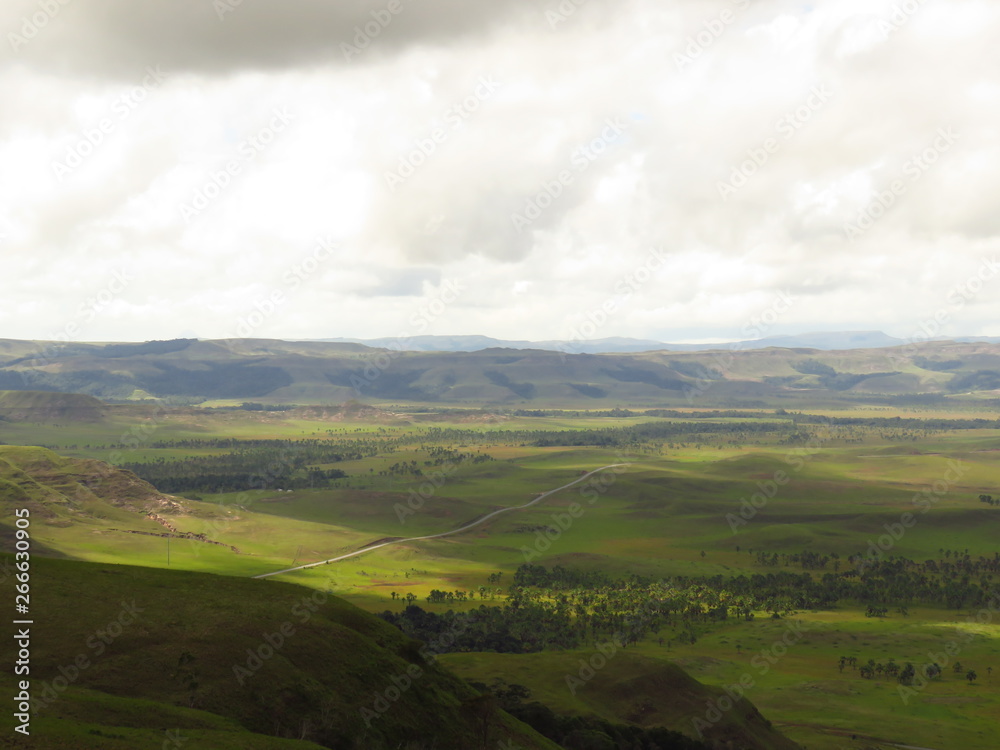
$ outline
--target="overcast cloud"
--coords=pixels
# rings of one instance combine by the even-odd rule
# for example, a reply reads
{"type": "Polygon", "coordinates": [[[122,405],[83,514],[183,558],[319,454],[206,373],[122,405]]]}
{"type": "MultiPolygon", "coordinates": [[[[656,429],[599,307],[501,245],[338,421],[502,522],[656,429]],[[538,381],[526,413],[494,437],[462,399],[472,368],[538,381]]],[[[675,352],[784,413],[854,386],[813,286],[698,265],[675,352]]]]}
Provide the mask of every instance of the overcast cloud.
{"type": "Polygon", "coordinates": [[[0,338],[139,340],[182,336],[308,338],[475,333],[515,339],[567,339],[589,318],[593,335],[677,340],[742,338],[749,325],[762,335],[823,330],[878,329],[907,338],[936,315],[941,334],[1000,334],[1000,214],[995,206],[1000,190],[1000,5],[990,0],[721,0],[568,0],[561,2],[442,0],[268,2],[264,0],[7,0],[0,10],[0,254],[0,338]]]}

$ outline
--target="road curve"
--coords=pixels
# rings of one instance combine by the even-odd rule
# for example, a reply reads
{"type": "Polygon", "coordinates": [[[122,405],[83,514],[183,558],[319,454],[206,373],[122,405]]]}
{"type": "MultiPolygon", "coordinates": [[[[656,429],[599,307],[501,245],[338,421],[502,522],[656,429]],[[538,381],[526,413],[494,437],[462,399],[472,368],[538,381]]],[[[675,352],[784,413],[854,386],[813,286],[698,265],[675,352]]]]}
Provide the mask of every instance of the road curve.
{"type": "Polygon", "coordinates": [[[390,541],[364,548],[323,561],[302,565],[256,576],[252,578],[260,579],[339,561],[360,555],[387,546],[445,537],[471,529],[501,514],[517,510],[525,509],[535,505],[551,495],[573,486],[606,469],[631,465],[626,463],[618,463],[601,467],[591,471],[569,483],[541,494],[533,500],[523,505],[499,509],[488,514],[459,528],[436,534],[390,541]]]}

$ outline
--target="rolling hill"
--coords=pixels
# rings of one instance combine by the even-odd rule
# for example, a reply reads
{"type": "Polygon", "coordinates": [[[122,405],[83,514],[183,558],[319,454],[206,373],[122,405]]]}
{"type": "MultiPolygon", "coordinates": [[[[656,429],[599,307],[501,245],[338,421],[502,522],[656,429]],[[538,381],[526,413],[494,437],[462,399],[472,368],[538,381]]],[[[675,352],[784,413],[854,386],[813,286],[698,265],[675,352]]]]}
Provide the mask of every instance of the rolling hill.
{"type": "MultiPolygon", "coordinates": [[[[184,536],[171,531],[173,517],[189,512],[191,501],[164,495],[133,475],[95,460],[65,458],[43,448],[0,445],[0,569],[13,571],[14,508],[28,509],[35,541],[31,561],[31,618],[39,624],[31,647],[35,748],[158,748],[174,734],[189,748],[292,748],[466,750],[483,746],[483,728],[489,726],[489,748],[502,740],[525,750],[554,750],[557,746],[498,708],[493,700],[454,675],[429,651],[389,624],[325,591],[273,581],[73,560],[74,545],[87,545],[110,531],[184,536]],[[56,552],[38,543],[43,525],[80,531],[56,552]]],[[[693,732],[678,717],[722,696],[672,665],[646,665],[634,672],[609,711],[585,703],[586,712],[618,725],[638,723],[627,713],[629,691],[641,690],[657,711],[638,724],[648,728],[662,723],[690,736],[693,732]]],[[[708,733],[715,740],[737,739],[753,750],[794,747],[774,732],[748,702],[708,733]]],[[[7,650],[0,683],[14,694],[12,652],[7,650]]],[[[5,593],[13,597],[14,575],[0,578],[5,593]]],[[[610,675],[634,663],[623,656],[610,675]]],[[[550,677],[563,674],[553,662],[550,677]]]]}
{"type": "MultiPolygon", "coordinates": [[[[939,342],[878,349],[823,350],[802,348],[728,349],[706,352],[652,352],[625,354],[593,354],[495,348],[471,352],[428,352],[370,348],[354,343],[294,342],[254,339],[207,341],[186,339],[142,344],[75,344],[52,348],[36,342],[0,341],[0,386],[15,391],[62,391],[118,401],[162,399],[177,403],[262,401],[273,404],[332,404],[356,398],[379,403],[420,403],[449,405],[573,406],[647,405],[794,406],[919,397],[932,400],[965,393],[993,394],[1000,389],[1000,344],[939,342]]],[[[99,408],[89,401],[90,414],[99,415],[99,408]]]]}
{"type": "MultiPolygon", "coordinates": [[[[493,744],[503,739],[527,750],[557,750],[557,746],[501,711],[491,709],[469,685],[421,655],[421,647],[388,624],[330,594],[286,584],[204,574],[33,557],[32,566],[31,694],[33,699],[32,748],[78,750],[158,750],[174,740],[190,750],[332,748],[339,750],[429,749],[460,750],[481,746],[483,716],[487,715],[493,744]]],[[[1,683],[6,694],[15,696],[12,650],[4,649],[1,683]]],[[[10,575],[3,580],[3,592],[12,600],[14,579],[10,575]]]]}

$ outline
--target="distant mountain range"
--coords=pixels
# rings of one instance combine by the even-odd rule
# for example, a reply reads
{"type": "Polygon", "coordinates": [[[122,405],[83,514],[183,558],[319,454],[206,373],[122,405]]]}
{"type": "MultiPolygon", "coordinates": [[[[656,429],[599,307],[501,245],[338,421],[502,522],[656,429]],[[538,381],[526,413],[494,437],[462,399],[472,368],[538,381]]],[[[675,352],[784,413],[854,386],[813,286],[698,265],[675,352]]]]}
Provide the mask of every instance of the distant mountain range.
{"type": "MultiPolygon", "coordinates": [[[[880,331],[849,331],[845,332],[819,332],[795,335],[775,336],[760,339],[718,343],[670,343],[652,340],[620,337],[570,341],[547,340],[543,341],[505,340],[477,335],[440,336],[426,335],[403,338],[386,337],[373,339],[341,338],[318,339],[323,342],[338,343],[356,343],[375,348],[386,348],[425,352],[472,352],[495,348],[526,350],[530,349],[588,354],[609,353],[633,353],[651,351],[706,351],[722,349],[752,350],[772,347],[787,348],[808,348],[828,351],[833,350],[884,348],[909,344],[908,340],[890,336],[880,331]]],[[[958,337],[949,339],[933,339],[939,341],[1000,343],[1000,337],[958,337]]]]}
{"type": "MultiPolygon", "coordinates": [[[[914,346],[876,346],[890,337],[862,333],[774,338],[769,348],[764,341],[716,346],[714,351],[588,352],[584,351],[494,346],[476,351],[414,350],[421,341],[393,342],[352,343],[255,339],[153,341],[142,343],[54,343],[0,340],[0,389],[22,393],[0,395],[0,422],[33,414],[56,418],[66,412],[101,420],[100,405],[85,400],[55,405],[25,391],[78,393],[113,401],[164,399],[187,404],[210,402],[316,405],[341,404],[354,399],[377,404],[419,403],[469,407],[486,405],[602,408],[618,405],[682,406],[696,403],[732,407],[758,406],[793,407],[878,398],[914,397],[936,399],[978,392],[1000,396],[1000,344],[936,341],[914,346]]],[[[431,346],[484,344],[447,338],[426,343],[431,346]]],[[[628,340],[611,340],[624,347],[628,340]]]]}

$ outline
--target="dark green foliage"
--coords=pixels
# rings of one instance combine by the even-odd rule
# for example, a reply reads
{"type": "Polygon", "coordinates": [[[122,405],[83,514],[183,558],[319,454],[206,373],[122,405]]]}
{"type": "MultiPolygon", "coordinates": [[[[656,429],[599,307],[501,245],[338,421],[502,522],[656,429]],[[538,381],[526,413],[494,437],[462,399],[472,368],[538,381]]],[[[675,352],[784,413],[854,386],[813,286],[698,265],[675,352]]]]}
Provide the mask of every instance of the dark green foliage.
{"type": "Polygon", "coordinates": [[[723,379],[723,374],[717,370],[709,368],[699,362],[679,360],[675,360],[668,363],[671,368],[681,374],[699,380],[706,380],[711,381],[723,379]]]}
{"type": "Polygon", "coordinates": [[[487,370],[482,374],[494,384],[508,389],[520,397],[525,399],[529,399],[533,397],[535,393],[535,386],[530,383],[514,383],[505,373],[495,370],[487,370]]]}
{"type": "Polygon", "coordinates": [[[867,379],[895,375],[899,372],[882,372],[858,374],[854,373],[838,373],[833,367],[814,360],[805,360],[792,365],[793,369],[803,374],[819,376],[819,382],[823,387],[833,391],[842,391],[847,390],[867,379]]]}
{"type": "Polygon", "coordinates": [[[351,388],[360,396],[408,399],[420,401],[436,401],[436,394],[430,389],[414,385],[415,381],[419,380],[427,370],[423,369],[405,369],[390,367],[381,370],[373,365],[367,369],[363,368],[355,368],[323,373],[327,380],[334,385],[351,388]]]}
{"type": "Polygon", "coordinates": [[[155,372],[138,372],[135,377],[136,386],[154,395],[175,395],[198,396],[206,398],[238,398],[263,396],[277,389],[290,385],[294,380],[283,368],[257,364],[253,362],[217,363],[211,362],[201,364],[198,369],[182,368],[160,361],[152,361],[155,372]]]}
{"type": "MultiPolygon", "coordinates": [[[[150,462],[125,463],[120,466],[149,482],[162,492],[175,493],[198,491],[212,493],[265,489],[296,489],[326,487],[334,480],[346,477],[346,473],[338,469],[321,469],[316,464],[334,463],[345,459],[341,446],[325,441],[310,440],[296,441],[286,440],[238,441],[225,439],[216,442],[233,446],[233,451],[221,455],[193,456],[172,460],[160,459],[150,462]]],[[[191,443],[200,443],[213,441],[180,441],[191,443]]],[[[167,444],[155,442],[154,448],[167,444]]]]}
{"type": "Polygon", "coordinates": [[[669,377],[670,370],[656,371],[641,367],[619,367],[616,371],[608,368],[601,369],[602,373],[620,382],[641,383],[654,386],[661,389],[679,391],[684,388],[685,383],[677,378],[669,377]]]}
{"type": "Polygon", "coordinates": [[[569,386],[581,394],[589,398],[597,398],[595,399],[605,398],[608,394],[608,390],[595,386],[580,384],[568,383],[569,386]]]}
{"type": "MultiPolygon", "coordinates": [[[[825,572],[820,576],[783,570],[773,573],[731,576],[691,577],[677,576],[666,582],[638,575],[615,581],[598,572],[525,564],[516,571],[507,601],[498,606],[484,606],[464,612],[446,611],[443,615],[411,605],[401,613],[383,612],[381,617],[415,639],[432,642],[452,633],[442,651],[492,651],[502,653],[524,653],[556,648],[574,648],[589,642],[611,639],[626,646],[670,626],[684,637],[695,638],[694,627],[732,617],[751,621],[755,611],[767,611],[775,618],[796,610],[834,607],[842,603],[865,603],[867,617],[886,617],[893,606],[905,615],[909,604],[943,605],[953,609],[984,606],[990,599],[992,592],[968,579],[970,575],[1000,574],[1000,552],[992,558],[916,562],[899,558],[877,561],[852,560],[856,565],[837,573],[825,572]]],[[[797,555],[758,553],[758,562],[765,565],[798,564],[804,570],[822,570],[830,559],[807,550],[797,555]]],[[[431,603],[446,604],[456,600],[448,592],[437,592],[431,603]]]]}
{"type": "Polygon", "coordinates": [[[836,370],[828,365],[814,360],[804,360],[792,365],[793,369],[801,373],[822,376],[837,376],[836,370]]]}
{"type": "Polygon", "coordinates": [[[914,356],[913,363],[920,368],[932,371],[942,372],[957,369],[963,366],[963,362],[959,360],[932,360],[922,356],[914,356]]]}
{"type": "Polygon", "coordinates": [[[509,684],[501,679],[497,679],[490,685],[475,682],[470,684],[476,689],[494,696],[501,708],[530,726],[541,734],[558,743],[566,750],[707,750],[707,745],[675,731],[658,728],[644,729],[636,726],[615,724],[597,717],[563,716],[557,715],[548,707],[537,701],[528,702],[532,692],[523,685],[509,684]]]}
{"type": "Polygon", "coordinates": [[[966,391],[970,391],[993,390],[1000,389],[1000,372],[992,370],[980,370],[970,373],[957,373],[948,384],[948,388],[953,392],[966,391]]]}

